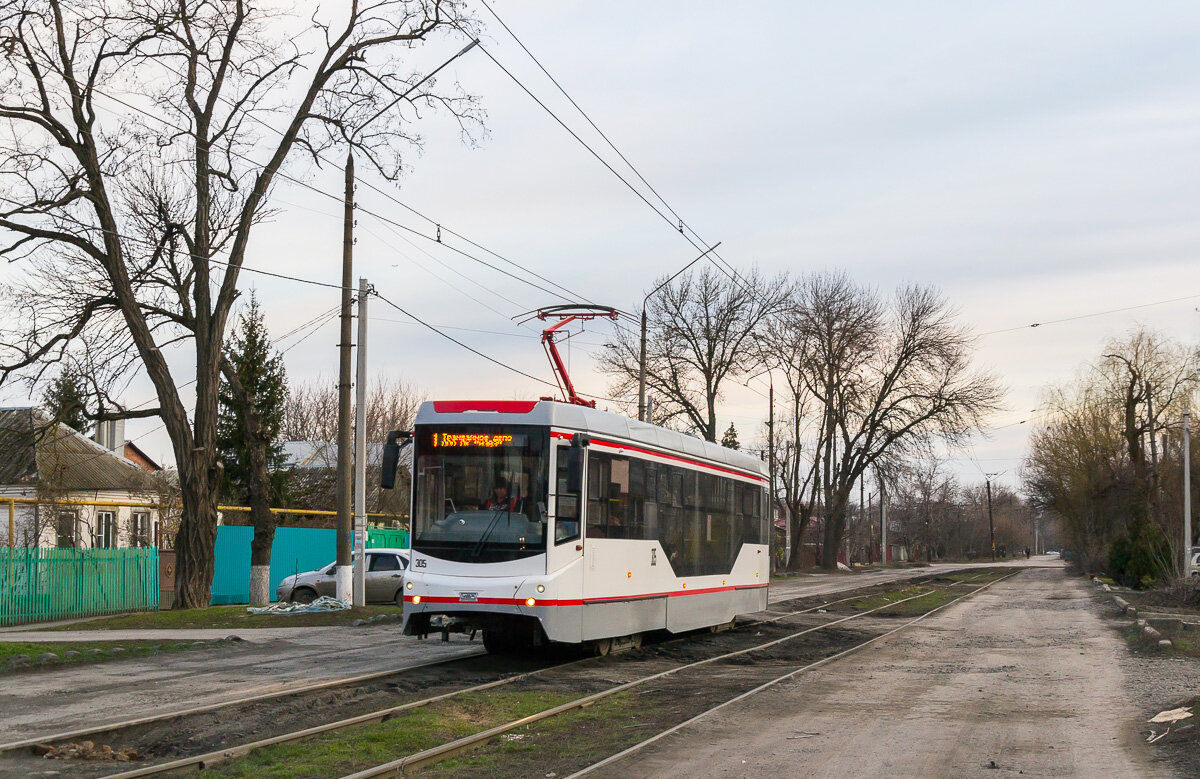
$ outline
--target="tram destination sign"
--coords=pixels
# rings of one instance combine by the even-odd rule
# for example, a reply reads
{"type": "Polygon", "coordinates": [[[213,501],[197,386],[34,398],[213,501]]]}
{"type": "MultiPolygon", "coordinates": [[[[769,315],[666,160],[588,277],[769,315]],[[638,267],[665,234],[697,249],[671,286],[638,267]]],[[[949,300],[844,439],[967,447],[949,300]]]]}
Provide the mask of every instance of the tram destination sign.
{"type": "Polygon", "coordinates": [[[493,449],[512,446],[523,447],[526,442],[526,435],[498,432],[483,433],[467,432],[433,432],[430,437],[430,444],[433,449],[493,449]]]}

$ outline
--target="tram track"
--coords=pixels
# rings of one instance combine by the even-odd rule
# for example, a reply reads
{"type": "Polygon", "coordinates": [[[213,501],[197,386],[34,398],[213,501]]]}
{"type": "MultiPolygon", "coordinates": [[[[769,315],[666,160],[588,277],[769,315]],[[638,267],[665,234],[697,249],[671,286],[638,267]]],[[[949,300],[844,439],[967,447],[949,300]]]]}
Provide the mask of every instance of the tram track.
{"type": "MultiPolygon", "coordinates": [[[[433,705],[466,694],[484,692],[507,685],[532,681],[541,676],[591,662],[594,657],[577,660],[506,675],[482,683],[463,685],[415,700],[393,705],[231,746],[109,774],[112,779],[158,775],[191,767],[207,767],[272,745],[304,740],[330,732],[385,720],[416,708],[433,705]]],[[[225,715],[222,709],[253,702],[269,703],[294,695],[384,681],[389,677],[412,674],[415,670],[424,669],[435,674],[457,664],[480,659],[479,654],[325,682],[309,686],[256,695],[243,700],[200,707],[192,711],[139,719],[95,729],[74,731],[51,738],[32,739],[0,746],[0,753],[17,751],[32,745],[106,736],[115,737],[148,726],[161,725],[185,715],[199,713],[225,715]]],[[[454,742],[437,748],[451,750],[423,758],[418,762],[426,764],[442,759],[445,755],[467,749],[521,725],[584,706],[634,686],[690,669],[768,648],[783,641],[830,628],[930,594],[926,592],[844,618],[833,619],[791,634],[784,638],[672,668],[628,682],[606,691],[602,690],[530,718],[525,718],[476,735],[467,743],[454,742]]],[[[900,583],[874,584],[848,591],[846,596],[802,608],[739,623],[743,630],[815,613],[864,597],[863,592],[899,584],[904,587],[922,586],[919,579],[900,583]]],[[[102,767],[92,764],[89,775],[100,776],[94,769],[102,767]]],[[[812,598],[798,598],[794,600],[811,602],[812,598]]],[[[84,767],[79,762],[72,762],[72,767],[84,767]]],[[[772,610],[781,606],[785,603],[772,604],[772,610]]],[[[445,682],[442,687],[452,686],[454,682],[445,682]]],[[[942,578],[935,574],[927,580],[942,578]]],[[[953,582],[950,587],[966,582],[953,582]]]]}
{"type": "MultiPolygon", "coordinates": [[[[690,663],[642,677],[573,700],[538,713],[495,726],[475,734],[360,771],[345,775],[342,779],[371,779],[400,776],[474,749],[516,729],[590,706],[604,699],[665,678],[713,664],[730,661],[755,652],[761,652],[801,637],[869,616],[930,595],[938,590],[931,591],[903,598],[874,608],[809,627],[763,643],[690,663]]],[[[581,776],[627,755],[727,706],[731,705],[786,680],[856,652],[911,626],[937,612],[1015,575],[1020,571],[993,580],[944,604],[940,605],[901,625],[829,656],[788,671],[708,709],[617,754],[575,772],[572,776],[581,776]]],[[[821,606],[778,616],[776,620],[820,610],[821,606]]],[[[859,599],[860,595],[841,599],[836,602],[859,599]]],[[[757,620],[752,624],[765,624],[767,620],[757,620]]],[[[956,582],[948,587],[963,584],[956,582]]]]}

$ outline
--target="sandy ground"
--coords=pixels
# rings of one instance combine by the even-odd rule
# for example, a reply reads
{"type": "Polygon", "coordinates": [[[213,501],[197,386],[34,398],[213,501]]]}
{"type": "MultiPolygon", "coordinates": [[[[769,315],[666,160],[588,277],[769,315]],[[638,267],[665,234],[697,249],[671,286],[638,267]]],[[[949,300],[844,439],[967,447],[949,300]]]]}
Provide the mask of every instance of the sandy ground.
{"type": "Polygon", "coordinates": [[[769,775],[843,778],[853,776],[925,777],[1016,776],[1138,777],[1158,775],[1136,730],[1139,711],[1127,701],[1121,659],[1127,652],[1123,643],[1091,606],[1089,585],[1053,569],[1028,571],[862,652],[778,686],[709,717],[593,775],[623,777],[631,775],[702,778],[769,775]]]}

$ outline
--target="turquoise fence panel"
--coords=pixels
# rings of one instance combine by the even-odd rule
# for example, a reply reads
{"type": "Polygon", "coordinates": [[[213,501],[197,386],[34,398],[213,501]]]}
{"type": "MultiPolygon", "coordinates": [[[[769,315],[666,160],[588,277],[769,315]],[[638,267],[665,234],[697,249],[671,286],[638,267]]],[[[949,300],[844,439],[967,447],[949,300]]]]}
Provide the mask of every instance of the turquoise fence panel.
{"type": "Polygon", "coordinates": [[[216,540],[214,548],[214,575],[210,592],[212,605],[247,603],[249,599],[250,547],[254,531],[252,526],[228,526],[222,525],[217,528],[216,540]]]}
{"type": "Polygon", "coordinates": [[[408,531],[404,529],[386,528],[369,528],[366,544],[366,548],[390,548],[407,549],[409,545],[408,531]]]}
{"type": "Polygon", "coordinates": [[[159,604],[158,569],[158,549],[151,547],[112,549],[55,549],[35,548],[0,548],[0,624],[12,624],[132,611],[155,610],[159,604]]]}
{"type": "MultiPolygon", "coordinates": [[[[336,558],[336,531],[331,529],[282,527],[276,530],[273,541],[269,576],[270,598],[275,601],[276,588],[283,578],[292,574],[306,572],[334,562],[336,558]]],[[[217,530],[211,603],[215,605],[248,603],[253,526],[219,526],[217,530]]]]}
{"type": "Polygon", "coordinates": [[[270,574],[270,598],[276,601],[276,589],[284,577],[317,569],[336,561],[336,531],[332,529],[306,528],[278,528],[275,534],[272,550],[270,574]]]}

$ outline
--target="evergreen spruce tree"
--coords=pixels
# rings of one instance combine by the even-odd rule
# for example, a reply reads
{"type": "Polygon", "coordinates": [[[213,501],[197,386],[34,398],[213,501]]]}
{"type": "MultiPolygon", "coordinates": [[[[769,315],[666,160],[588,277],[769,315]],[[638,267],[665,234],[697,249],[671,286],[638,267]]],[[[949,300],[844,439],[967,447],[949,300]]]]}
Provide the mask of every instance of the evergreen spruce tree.
{"type": "Polygon", "coordinates": [[[729,427],[725,432],[721,441],[721,445],[727,448],[735,450],[741,449],[738,439],[738,434],[732,421],[729,427]]]}
{"type": "Polygon", "coordinates": [[[50,384],[43,397],[43,405],[51,418],[85,435],[91,427],[91,422],[86,416],[86,387],[82,376],[72,367],[65,365],[58,375],[50,384]]]}
{"type": "Polygon", "coordinates": [[[219,392],[218,454],[224,468],[221,488],[223,499],[242,505],[248,505],[255,530],[251,548],[251,605],[265,605],[268,601],[270,553],[276,524],[270,506],[283,498],[285,474],[281,470],[285,457],[279,437],[287,394],[286,373],[282,358],[271,346],[256,297],[252,293],[249,305],[229,340],[222,364],[222,379],[219,392]]]}

